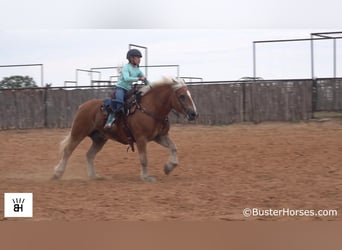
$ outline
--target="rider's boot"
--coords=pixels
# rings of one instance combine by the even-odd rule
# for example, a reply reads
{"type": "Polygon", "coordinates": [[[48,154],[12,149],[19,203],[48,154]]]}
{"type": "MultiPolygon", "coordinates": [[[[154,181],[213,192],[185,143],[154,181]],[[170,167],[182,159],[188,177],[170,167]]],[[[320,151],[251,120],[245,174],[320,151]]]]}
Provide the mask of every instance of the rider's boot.
{"type": "Polygon", "coordinates": [[[124,114],[124,107],[123,103],[119,102],[116,100],[112,100],[111,105],[112,112],[109,112],[109,113],[106,124],[105,124],[104,128],[110,128],[113,124],[120,113],[124,114]]]}
{"type": "Polygon", "coordinates": [[[110,106],[111,110],[109,111],[107,120],[104,127],[105,129],[107,128],[111,128],[111,127],[115,121],[115,114],[116,110],[117,106],[116,108],[116,103],[115,99],[111,99],[111,103],[110,106]]]}
{"type": "Polygon", "coordinates": [[[109,114],[105,125],[104,128],[111,128],[112,125],[115,121],[115,117],[114,112],[110,112],[109,114]]]}
{"type": "Polygon", "coordinates": [[[116,105],[116,115],[118,116],[120,114],[124,114],[125,112],[124,111],[124,107],[123,103],[117,102],[116,105]]]}

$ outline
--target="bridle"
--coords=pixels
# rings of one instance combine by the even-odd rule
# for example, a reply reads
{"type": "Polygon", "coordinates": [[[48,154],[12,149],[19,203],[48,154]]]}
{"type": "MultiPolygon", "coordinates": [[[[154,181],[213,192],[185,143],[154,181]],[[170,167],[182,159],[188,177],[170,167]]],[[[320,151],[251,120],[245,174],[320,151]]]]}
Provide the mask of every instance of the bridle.
{"type": "MultiPolygon", "coordinates": [[[[168,120],[168,115],[165,117],[161,117],[150,112],[144,107],[139,103],[137,101],[136,106],[137,104],[137,109],[141,111],[143,113],[151,117],[157,121],[164,123],[166,123],[170,120],[168,120]]],[[[185,96],[177,94],[179,91],[185,87],[182,87],[174,91],[176,95],[177,99],[179,102],[185,114],[187,109],[185,105],[185,99],[182,98],[185,96]]]]}
{"type": "Polygon", "coordinates": [[[180,94],[179,96],[177,92],[178,92],[184,88],[185,87],[182,87],[180,88],[175,91],[176,95],[176,96],[178,100],[181,105],[182,109],[183,109],[184,113],[186,113],[187,107],[185,105],[185,100],[184,95],[180,94]]]}

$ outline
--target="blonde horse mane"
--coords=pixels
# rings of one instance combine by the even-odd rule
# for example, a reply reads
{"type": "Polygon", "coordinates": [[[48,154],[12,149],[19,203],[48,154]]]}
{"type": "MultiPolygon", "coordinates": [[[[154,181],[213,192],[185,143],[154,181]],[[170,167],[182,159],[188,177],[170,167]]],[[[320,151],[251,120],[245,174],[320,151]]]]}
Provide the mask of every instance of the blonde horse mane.
{"type": "Polygon", "coordinates": [[[154,88],[160,86],[168,85],[172,87],[172,89],[176,90],[184,86],[185,86],[185,81],[181,78],[177,78],[169,76],[163,76],[162,78],[158,80],[151,83],[147,86],[144,86],[140,91],[142,95],[144,95],[154,88]]]}

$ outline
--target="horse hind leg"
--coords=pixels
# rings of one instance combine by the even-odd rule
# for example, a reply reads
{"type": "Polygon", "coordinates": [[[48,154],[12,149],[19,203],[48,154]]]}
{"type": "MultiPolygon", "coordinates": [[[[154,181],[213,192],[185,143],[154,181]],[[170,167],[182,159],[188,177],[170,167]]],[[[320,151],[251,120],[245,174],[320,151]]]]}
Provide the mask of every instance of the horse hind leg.
{"type": "Polygon", "coordinates": [[[164,136],[160,136],[155,139],[155,142],[169,149],[170,151],[170,156],[168,162],[165,164],[164,169],[164,173],[167,175],[171,173],[174,168],[178,165],[177,148],[175,144],[173,142],[169,137],[170,136],[166,135],[164,136]]]}
{"type": "Polygon", "coordinates": [[[70,132],[60,144],[61,158],[59,162],[56,166],[54,170],[54,175],[53,173],[52,179],[60,179],[63,175],[65,171],[67,163],[68,160],[74,150],[83,139],[84,138],[79,138],[77,139],[72,136],[70,132]]]}
{"type": "Polygon", "coordinates": [[[94,159],[96,155],[103,147],[107,141],[100,133],[95,131],[90,135],[89,135],[92,140],[92,144],[90,148],[87,153],[87,169],[89,178],[94,179],[104,179],[96,174],[94,166],[94,159]]]}

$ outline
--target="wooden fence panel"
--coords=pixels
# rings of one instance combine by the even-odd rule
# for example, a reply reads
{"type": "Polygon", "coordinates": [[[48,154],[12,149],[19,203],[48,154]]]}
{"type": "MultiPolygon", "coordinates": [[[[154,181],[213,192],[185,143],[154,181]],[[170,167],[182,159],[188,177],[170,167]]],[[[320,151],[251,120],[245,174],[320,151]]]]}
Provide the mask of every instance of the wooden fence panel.
{"type": "Polygon", "coordinates": [[[67,117],[66,114],[68,107],[68,103],[66,103],[66,97],[68,93],[69,92],[61,89],[56,89],[58,90],[54,90],[48,91],[47,100],[46,106],[47,104],[46,123],[48,128],[62,128],[67,127],[67,123],[66,121],[67,117]]]}
{"type": "Polygon", "coordinates": [[[44,111],[45,113],[44,104],[44,90],[33,90],[28,91],[16,92],[17,111],[19,115],[19,127],[24,129],[29,128],[40,128],[44,127],[44,111]]]}
{"type": "Polygon", "coordinates": [[[23,90],[19,91],[7,90],[0,91],[0,129],[12,129],[17,128],[21,129],[30,128],[39,128],[44,127],[44,90],[38,89],[23,90]]]}
{"type": "Polygon", "coordinates": [[[1,91],[0,94],[0,99],[1,103],[0,108],[0,128],[3,129],[12,129],[17,128],[17,109],[15,99],[15,91],[8,90],[6,91],[1,91]]]}
{"type": "Polygon", "coordinates": [[[341,111],[342,109],[342,78],[337,78],[339,79],[318,79],[317,82],[317,97],[316,110],[319,111],[341,111]]]}
{"type": "Polygon", "coordinates": [[[68,90],[59,89],[55,90],[49,90],[47,96],[47,118],[46,116],[47,123],[47,127],[52,128],[58,128],[71,127],[73,119],[78,109],[79,105],[91,99],[98,98],[103,99],[110,96],[112,90],[108,89],[80,89],[68,90]]]}
{"type": "Polygon", "coordinates": [[[312,101],[311,97],[312,87],[311,81],[288,81],[284,82],[274,81],[263,81],[259,82],[248,82],[244,83],[245,95],[245,121],[258,123],[264,121],[290,121],[305,120],[311,118],[312,108],[312,101]]]}
{"type": "Polygon", "coordinates": [[[335,102],[334,107],[334,111],[341,111],[342,109],[342,79],[336,79],[335,81],[334,98],[335,102]]]}
{"type": "MultiPolygon", "coordinates": [[[[317,81],[317,94],[313,94],[313,85],[311,80],[254,81],[250,82],[228,82],[192,85],[188,86],[199,112],[198,124],[228,124],[246,121],[258,123],[264,121],[294,121],[311,119],[312,115],[313,103],[317,111],[342,111],[342,79],[322,79],[317,81]]],[[[0,90],[0,129],[31,128],[38,128],[42,127],[55,128],[70,127],[79,105],[90,99],[97,98],[103,99],[110,96],[113,88],[96,88],[68,90],[67,89],[45,89],[5,90],[0,90]]],[[[170,114],[170,122],[187,123],[183,116],[170,114]]]]}
{"type": "Polygon", "coordinates": [[[199,113],[199,117],[197,122],[201,124],[229,124],[235,122],[241,122],[243,114],[242,111],[242,89],[240,84],[209,84],[207,85],[190,85],[189,90],[191,93],[199,113]]]}

